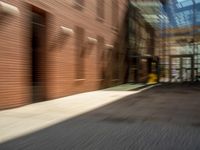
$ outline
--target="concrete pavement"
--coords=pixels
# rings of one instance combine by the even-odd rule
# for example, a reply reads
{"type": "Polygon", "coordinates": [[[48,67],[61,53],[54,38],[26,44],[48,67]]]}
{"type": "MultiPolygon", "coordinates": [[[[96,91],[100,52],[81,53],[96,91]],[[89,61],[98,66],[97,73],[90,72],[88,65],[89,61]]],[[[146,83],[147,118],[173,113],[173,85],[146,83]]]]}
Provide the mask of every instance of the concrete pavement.
{"type": "MultiPolygon", "coordinates": [[[[109,91],[104,91],[98,101],[94,100],[97,95],[95,93],[91,98],[91,102],[87,103],[87,105],[95,105],[105,97],[113,99],[121,95],[121,98],[113,101],[107,100],[101,106],[97,106],[80,114],[70,118],[61,120],[56,123],[26,135],[4,142],[0,146],[1,150],[59,150],[200,150],[200,144],[200,84],[166,84],[159,86],[137,93],[133,94],[125,92],[113,92],[111,95],[105,92],[111,92],[109,91]]],[[[80,108],[91,107],[89,106],[84,106],[85,100],[83,99],[81,104],[77,101],[80,108]]],[[[53,117],[48,115],[44,118],[50,121],[53,117]]],[[[77,109],[75,112],[81,110],[77,109]]]]}
{"type": "MultiPolygon", "coordinates": [[[[4,142],[11,139],[25,135],[50,126],[63,121],[93,110],[108,104],[116,101],[126,96],[136,93],[140,92],[143,90],[133,91],[115,91],[112,90],[108,91],[101,90],[97,91],[78,94],[74,95],[49,101],[31,104],[23,107],[8,110],[0,111],[0,143],[4,142]]],[[[132,86],[133,89],[136,86],[132,86]]]]}

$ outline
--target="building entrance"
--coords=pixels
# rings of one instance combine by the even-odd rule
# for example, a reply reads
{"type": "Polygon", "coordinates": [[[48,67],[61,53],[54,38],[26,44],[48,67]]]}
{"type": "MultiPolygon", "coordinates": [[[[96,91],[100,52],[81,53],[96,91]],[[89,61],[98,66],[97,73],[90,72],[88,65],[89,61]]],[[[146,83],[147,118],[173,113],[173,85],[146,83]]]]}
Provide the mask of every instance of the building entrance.
{"type": "Polygon", "coordinates": [[[34,102],[43,101],[45,98],[45,65],[46,61],[45,56],[45,45],[46,41],[45,37],[46,33],[45,29],[46,21],[45,23],[46,17],[46,16],[45,12],[37,8],[33,7],[32,6],[31,19],[31,47],[32,69],[32,102],[34,102]]]}
{"type": "Polygon", "coordinates": [[[188,54],[186,55],[171,55],[170,58],[169,71],[170,71],[169,75],[170,73],[170,82],[185,82],[194,81],[195,68],[194,67],[194,56],[192,55],[188,55],[188,54]]]}

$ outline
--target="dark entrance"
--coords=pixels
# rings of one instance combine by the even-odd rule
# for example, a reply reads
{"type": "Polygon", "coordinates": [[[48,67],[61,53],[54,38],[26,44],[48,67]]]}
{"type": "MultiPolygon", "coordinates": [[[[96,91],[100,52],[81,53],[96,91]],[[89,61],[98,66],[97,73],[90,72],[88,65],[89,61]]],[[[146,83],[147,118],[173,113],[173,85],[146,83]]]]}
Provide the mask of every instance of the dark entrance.
{"type": "Polygon", "coordinates": [[[32,35],[31,41],[32,49],[31,53],[32,59],[32,100],[33,102],[37,102],[45,100],[45,61],[46,63],[45,54],[45,50],[46,36],[45,38],[46,32],[46,16],[45,12],[40,9],[36,8],[37,7],[32,7],[31,20],[31,37],[32,35]]]}
{"type": "MultiPolygon", "coordinates": [[[[159,58],[155,56],[133,56],[129,58],[130,60],[129,74],[129,78],[128,82],[132,82],[137,83],[143,82],[146,83],[148,79],[149,74],[152,73],[156,74],[159,78],[159,58]]],[[[159,82],[159,79],[158,80],[159,82]]]]}

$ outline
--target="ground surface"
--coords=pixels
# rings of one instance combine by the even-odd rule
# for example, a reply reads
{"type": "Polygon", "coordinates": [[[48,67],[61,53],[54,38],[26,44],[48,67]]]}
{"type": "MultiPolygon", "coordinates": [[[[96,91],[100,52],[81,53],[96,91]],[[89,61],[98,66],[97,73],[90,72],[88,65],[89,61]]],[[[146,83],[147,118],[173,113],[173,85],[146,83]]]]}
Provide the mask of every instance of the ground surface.
{"type": "Polygon", "coordinates": [[[200,150],[200,84],[167,84],[165,85],[161,85],[134,95],[130,95],[112,103],[102,107],[70,119],[61,122],[57,124],[28,135],[5,142],[0,145],[0,150],[200,150]]]}

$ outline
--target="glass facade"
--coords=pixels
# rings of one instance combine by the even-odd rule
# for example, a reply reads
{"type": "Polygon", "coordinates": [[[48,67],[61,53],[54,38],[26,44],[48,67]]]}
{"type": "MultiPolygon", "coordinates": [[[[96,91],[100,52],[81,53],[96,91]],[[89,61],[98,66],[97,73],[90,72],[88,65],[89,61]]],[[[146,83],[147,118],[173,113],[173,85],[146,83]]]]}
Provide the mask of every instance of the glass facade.
{"type": "MultiPolygon", "coordinates": [[[[131,13],[133,16],[129,15],[133,18],[139,16],[134,23],[130,23],[130,47],[134,47],[135,51],[138,52],[137,33],[140,37],[144,36],[148,36],[140,32],[135,31],[132,31],[132,28],[138,29],[137,25],[142,19],[149,25],[153,28],[152,30],[154,33],[153,39],[150,45],[151,48],[145,47],[145,44],[141,43],[140,47],[144,47],[145,50],[140,50],[141,55],[147,55],[150,48],[154,52],[151,55],[160,59],[159,64],[159,71],[160,81],[166,82],[171,81],[195,81],[200,74],[200,0],[170,0],[164,1],[160,0],[144,1],[137,1],[131,0],[130,2],[131,8],[137,10],[138,14],[134,13],[134,15],[131,13]]],[[[152,34],[150,36],[152,39],[152,34]]],[[[138,25],[141,26],[141,24],[138,25]]]]}

